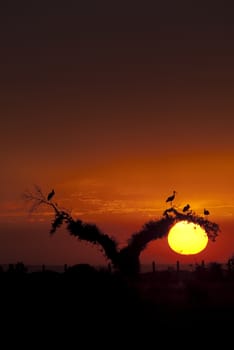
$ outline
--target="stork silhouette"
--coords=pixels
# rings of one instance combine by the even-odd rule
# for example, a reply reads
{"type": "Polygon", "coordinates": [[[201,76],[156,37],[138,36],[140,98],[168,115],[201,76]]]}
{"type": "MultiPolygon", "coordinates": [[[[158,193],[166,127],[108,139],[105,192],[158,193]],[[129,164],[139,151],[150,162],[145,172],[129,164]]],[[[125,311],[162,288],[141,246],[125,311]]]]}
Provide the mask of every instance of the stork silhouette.
{"type": "Polygon", "coordinates": [[[47,199],[49,202],[51,200],[55,193],[54,189],[52,189],[52,191],[48,194],[47,199]]]}
{"type": "Polygon", "coordinates": [[[174,189],[173,193],[174,194],[170,196],[166,199],[166,203],[169,202],[170,202],[170,203],[172,207],[172,203],[175,197],[176,192],[177,193],[174,189]]]}
{"type": "Polygon", "coordinates": [[[204,215],[206,216],[210,214],[210,212],[208,210],[204,208],[204,215]]]}
{"type": "Polygon", "coordinates": [[[185,212],[189,210],[190,209],[190,205],[188,203],[183,209],[182,211],[185,212]]]}

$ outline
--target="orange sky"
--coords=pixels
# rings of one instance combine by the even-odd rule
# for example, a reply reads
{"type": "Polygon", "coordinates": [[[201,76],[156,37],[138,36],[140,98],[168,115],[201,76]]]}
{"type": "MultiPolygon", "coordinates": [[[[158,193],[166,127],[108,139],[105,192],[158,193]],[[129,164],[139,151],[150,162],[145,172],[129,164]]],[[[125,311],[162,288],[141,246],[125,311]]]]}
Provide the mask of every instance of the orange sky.
{"type": "Polygon", "coordinates": [[[200,215],[205,207],[211,212],[210,220],[220,224],[221,232],[215,243],[209,242],[207,249],[195,256],[187,257],[179,256],[170,250],[165,239],[151,243],[141,256],[142,262],[174,263],[178,259],[191,262],[200,261],[226,261],[234,252],[233,224],[234,204],[233,180],[234,176],[233,97],[234,80],[233,51],[234,28],[231,8],[206,4],[175,4],[172,0],[164,4],[144,4],[143,8],[136,4],[133,10],[128,1],[105,5],[92,0],[89,7],[84,4],[63,5],[58,3],[55,8],[51,2],[21,6],[18,2],[3,6],[1,13],[1,31],[2,53],[0,59],[1,83],[0,159],[1,163],[0,228],[0,263],[16,262],[58,264],[80,262],[103,263],[104,259],[96,249],[79,243],[62,229],[53,238],[48,235],[52,216],[39,212],[30,217],[21,196],[25,189],[32,189],[34,184],[38,184],[46,193],[55,187],[57,201],[83,220],[96,223],[107,233],[116,237],[121,245],[148,220],[160,217],[166,206],[165,200],[175,188],[178,193],[175,204],[179,209],[188,203],[200,215]]]}

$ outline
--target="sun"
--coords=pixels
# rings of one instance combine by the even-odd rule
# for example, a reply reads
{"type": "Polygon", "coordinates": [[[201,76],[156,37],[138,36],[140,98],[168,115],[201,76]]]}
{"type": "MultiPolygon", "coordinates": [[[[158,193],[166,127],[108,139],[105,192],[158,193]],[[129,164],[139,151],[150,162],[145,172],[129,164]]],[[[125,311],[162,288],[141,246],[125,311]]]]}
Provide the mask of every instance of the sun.
{"type": "Polygon", "coordinates": [[[173,226],[169,232],[168,237],[168,243],[171,249],[177,253],[184,255],[189,255],[196,254],[200,252],[205,249],[208,243],[208,237],[204,229],[200,225],[196,224],[186,221],[180,221],[173,226]]]}

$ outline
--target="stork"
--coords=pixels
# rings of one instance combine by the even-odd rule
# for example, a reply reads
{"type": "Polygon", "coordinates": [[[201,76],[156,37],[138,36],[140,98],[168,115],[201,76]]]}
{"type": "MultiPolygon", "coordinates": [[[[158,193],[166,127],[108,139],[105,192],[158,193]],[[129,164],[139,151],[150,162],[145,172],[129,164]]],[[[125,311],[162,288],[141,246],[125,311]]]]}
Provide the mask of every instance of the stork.
{"type": "Polygon", "coordinates": [[[47,199],[49,202],[51,200],[55,193],[54,189],[52,189],[52,191],[48,194],[47,199]]]}
{"type": "Polygon", "coordinates": [[[190,205],[188,203],[183,209],[182,211],[185,212],[189,210],[190,209],[190,205]]]}
{"type": "Polygon", "coordinates": [[[204,208],[204,215],[206,216],[210,214],[210,212],[208,210],[204,208]]]}
{"type": "Polygon", "coordinates": [[[172,203],[175,197],[176,192],[177,193],[174,189],[173,194],[174,195],[169,196],[166,200],[166,202],[170,202],[172,207],[172,203]]]}

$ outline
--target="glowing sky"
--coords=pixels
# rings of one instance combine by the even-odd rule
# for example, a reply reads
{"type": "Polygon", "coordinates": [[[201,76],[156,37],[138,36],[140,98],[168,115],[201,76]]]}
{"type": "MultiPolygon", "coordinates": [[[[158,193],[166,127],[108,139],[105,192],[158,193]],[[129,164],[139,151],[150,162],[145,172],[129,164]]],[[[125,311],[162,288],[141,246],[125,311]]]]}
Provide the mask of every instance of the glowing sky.
{"type": "MultiPolygon", "coordinates": [[[[166,208],[165,200],[175,188],[178,193],[175,203],[179,208],[189,203],[195,212],[202,213],[204,206],[211,211],[210,219],[220,224],[222,232],[215,243],[209,243],[206,250],[197,255],[197,259],[225,261],[234,253],[233,223],[234,205],[233,181],[234,177],[234,101],[234,34],[233,9],[224,2],[217,4],[206,1],[145,1],[133,6],[131,1],[90,1],[6,2],[0,5],[0,38],[1,42],[0,71],[1,104],[0,135],[1,186],[0,197],[0,263],[23,261],[27,263],[50,263],[103,262],[103,257],[96,249],[81,245],[62,230],[52,238],[48,235],[52,216],[39,212],[30,217],[21,197],[24,190],[38,184],[46,193],[55,187],[57,201],[83,220],[95,222],[107,233],[115,236],[122,244],[148,220],[159,217],[166,208]]],[[[153,242],[142,255],[142,261],[174,262],[179,258],[169,248],[165,239],[159,242],[153,242]]]]}

